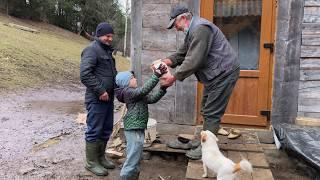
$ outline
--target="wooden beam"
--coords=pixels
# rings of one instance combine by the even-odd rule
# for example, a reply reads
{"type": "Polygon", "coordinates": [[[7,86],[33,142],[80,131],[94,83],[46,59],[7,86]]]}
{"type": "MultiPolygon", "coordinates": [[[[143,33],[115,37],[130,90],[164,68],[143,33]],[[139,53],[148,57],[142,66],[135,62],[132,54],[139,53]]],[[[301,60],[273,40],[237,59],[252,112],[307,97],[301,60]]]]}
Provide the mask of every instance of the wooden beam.
{"type": "Polygon", "coordinates": [[[201,0],[200,9],[200,17],[204,18],[212,22],[213,22],[214,12],[214,0],[201,0]]]}
{"type": "MultiPolygon", "coordinates": [[[[204,18],[212,22],[213,22],[214,14],[214,0],[201,0],[200,5],[200,17],[204,18]]],[[[202,124],[203,120],[203,118],[201,114],[200,114],[202,98],[203,88],[203,84],[199,83],[197,85],[196,108],[197,112],[196,124],[202,124]]]]}
{"type": "Polygon", "coordinates": [[[225,114],[223,117],[221,122],[223,123],[232,124],[248,125],[259,126],[266,126],[267,124],[267,123],[264,119],[264,117],[253,116],[243,115],[225,114]]]}
{"type": "Polygon", "coordinates": [[[131,8],[132,6],[131,14],[131,18],[133,23],[131,23],[131,45],[132,43],[131,52],[131,58],[132,60],[131,65],[131,69],[135,71],[135,76],[136,76],[138,80],[138,84],[141,85],[142,83],[142,76],[141,63],[142,43],[142,0],[133,0],[135,1],[131,1],[131,8]]]}
{"type": "Polygon", "coordinates": [[[313,118],[303,117],[297,117],[296,119],[296,123],[297,125],[308,126],[313,126],[313,127],[315,126],[320,127],[320,119],[313,118]]]}

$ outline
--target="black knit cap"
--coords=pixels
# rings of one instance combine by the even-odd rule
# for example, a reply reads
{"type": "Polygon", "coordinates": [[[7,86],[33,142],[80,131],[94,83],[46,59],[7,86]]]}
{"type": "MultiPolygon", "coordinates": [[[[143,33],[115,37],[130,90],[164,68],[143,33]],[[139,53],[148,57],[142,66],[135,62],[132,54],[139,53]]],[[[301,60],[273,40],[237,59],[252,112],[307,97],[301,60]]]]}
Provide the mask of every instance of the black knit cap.
{"type": "Polygon", "coordinates": [[[111,25],[105,22],[103,22],[99,24],[98,25],[96,29],[96,36],[98,37],[108,34],[114,34],[113,27],[112,29],[111,25]]]}

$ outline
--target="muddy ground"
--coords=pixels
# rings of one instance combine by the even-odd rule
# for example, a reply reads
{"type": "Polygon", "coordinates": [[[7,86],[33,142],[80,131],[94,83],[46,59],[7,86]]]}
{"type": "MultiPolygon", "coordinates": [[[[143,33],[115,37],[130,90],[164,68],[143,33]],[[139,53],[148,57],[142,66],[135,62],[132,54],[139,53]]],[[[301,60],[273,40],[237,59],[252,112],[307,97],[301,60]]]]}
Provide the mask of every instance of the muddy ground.
{"type": "MultiPolygon", "coordinates": [[[[0,137],[0,179],[111,179],[117,179],[119,174],[120,168],[110,171],[109,176],[102,178],[98,178],[84,169],[84,132],[86,127],[76,122],[75,120],[79,113],[85,112],[83,104],[83,87],[78,87],[67,90],[59,89],[45,89],[27,90],[22,93],[1,93],[0,112],[0,137]]],[[[179,161],[167,157],[153,156],[151,160],[145,160],[142,164],[143,169],[147,168],[148,170],[141,173],[142,179],[158,179],[158,174],[167,179],[183,179],[186,168],[186,164],[183,159],[179,161]]],[[[116,112],[116,117],[119,116],[120,112],[116,112]]]]}
{"type": "MultiPolygon", "coordinates": [[[[79,124],[75,120],[79,113],[85,113],[83,103],[84,88],[80,86],[71,88],[50,88],[27,90],[19,93],[0,91],[0,126],[0,179],[89,179],[117,179],[119,174],[120,168],[110,171],[109,176],[101,178],[94,176],[83,167],[84,157],[84,137],[85,125],[79,124]]],[[[159,179],[159,175],[167,180],[177,180],[184,179],[187,166],[187,160],[182,156],[177,157],[170,155],[161,155],[152,155],[151,159],[142,161],[142,168],[141,179],[146,180],[159,179]]],[[[315,172],[299,161],[286,155],[286,153],[275,150],[267,150],[266,154],[274,175],[275,179],[287,180],[300,179],[315,179],[315,172]]],[[[116,117],[118,117],[120,112],[116,112],[116,117]]]]}

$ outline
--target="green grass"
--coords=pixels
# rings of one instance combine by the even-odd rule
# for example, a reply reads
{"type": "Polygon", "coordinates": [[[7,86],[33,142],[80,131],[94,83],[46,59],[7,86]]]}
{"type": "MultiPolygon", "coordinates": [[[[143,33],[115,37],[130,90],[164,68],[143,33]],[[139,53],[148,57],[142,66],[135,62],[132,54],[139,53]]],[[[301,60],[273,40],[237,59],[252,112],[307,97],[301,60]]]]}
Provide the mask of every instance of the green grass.
{"type": "MultiPolygon", "coordinates": [[[[0,70],[1,74],[0,79],[0,89],[19,89],[27,87],[32,87],[75,84],[79,83],[79,74],[80,56],[81,52],[86,45],[90,43],[89,41],[75,34],[45,23],[39,23],[11,18],[0,14],[0,35],[1,39],[0,44],[0,70]],[[11,22],[39,30],[40,34],[36,34],[20,30],[4,25],[5,24],[11,22]]],[[[130,69],[130,64],[128,60],[120,56],[116,56],[117,69],[121,71],[130,69]]]]}

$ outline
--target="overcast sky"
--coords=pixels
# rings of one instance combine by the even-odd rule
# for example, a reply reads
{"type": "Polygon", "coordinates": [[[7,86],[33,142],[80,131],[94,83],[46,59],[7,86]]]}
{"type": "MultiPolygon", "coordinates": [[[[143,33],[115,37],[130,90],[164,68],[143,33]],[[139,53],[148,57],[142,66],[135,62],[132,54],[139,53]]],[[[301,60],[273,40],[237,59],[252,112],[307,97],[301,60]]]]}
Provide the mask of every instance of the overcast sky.
{"type": "MultiPolygon", "coordinates": [[[[123,9],[124,12],[125,10],[125,6],[126,0],[118,0],[118,1],[121,5],[123,9]]],[[[131,0],[127,1],[129,2],[129,7],[131,4],[131,0]]]]}

